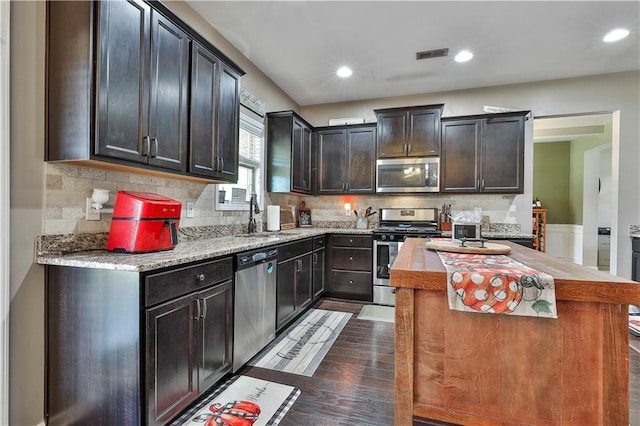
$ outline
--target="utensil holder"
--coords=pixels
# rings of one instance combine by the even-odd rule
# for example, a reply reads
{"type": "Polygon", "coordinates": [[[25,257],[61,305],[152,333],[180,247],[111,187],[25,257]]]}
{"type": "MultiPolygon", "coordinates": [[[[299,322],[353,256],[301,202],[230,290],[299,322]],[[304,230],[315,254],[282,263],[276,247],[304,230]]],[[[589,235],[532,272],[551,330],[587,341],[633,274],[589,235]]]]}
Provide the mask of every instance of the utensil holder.
{"type": "Polygon", "coordinates": [[[368,219],[365,217],[358,217],[356,220],[356,229],[367,229],[368,227],[368,219]]]}

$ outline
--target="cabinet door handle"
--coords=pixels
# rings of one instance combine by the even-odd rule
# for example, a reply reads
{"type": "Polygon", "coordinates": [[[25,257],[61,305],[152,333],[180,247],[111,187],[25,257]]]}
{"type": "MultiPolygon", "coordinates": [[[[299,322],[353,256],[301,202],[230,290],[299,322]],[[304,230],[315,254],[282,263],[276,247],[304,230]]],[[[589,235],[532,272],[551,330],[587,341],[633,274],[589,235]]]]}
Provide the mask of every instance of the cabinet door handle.
{"type": "Polygon", "coordinates": [[[349,258],[350,261],[353,261],[353,257],[351,255],[349,258]]]}
{"type": "Polygon", "coordinates": [[[302,260],[298,259],[297,261],[296,259],[296,272],[301,272],[302,268],[302,260]]]}
{"type": "Polygon", "coordinates": [[[407,155],[409,155],[411,151],[411,144],[407,144],[407,155]]]}
{"type": "Polygon", "coordinates": [[[147,156],[149,155],[150,147],[150,140],[149,136],[144,136],[143,139],[142,150],[142,154],[143,156],[147,156]]]}
{"type": "Polygon", "coordinates": [[[349,280],[349,281],[350,284],[354,284],[354,281],[353,280],[349,280]]]}
{"type": "Polygon", "coordinates": [[[205,279],[205,274],[202,273],[197,275],[197,279],[201,282],[203,282],[205,279]]]}
{"type": "Polygon", "coordinates": [[[224,171],[224,158],[222,157],[217,157],[219,158],[220,166],[218,170],[219,172],[224,171]]]}
{"type": "Polygon", "coordinates": [[[318,257],[317,253],[313,253],[313,261],[314,265],[318,263],[318,257]]]}
{"type": "Polygon", "coordinates": [[[346,191],[349,191],[350,187],[350,185],[348,181],[346,183],[346,191]]]}
{"type": "Polygon", "coordinates": [[[484,189],[485,185],[485,181],[483,178],[481,181],[481,189],[484,189]]]}
{"type": "Polygon", "coordinates": [[[202,315],[199,317],[203,319],[206,318],[207,314],[207,304],[205,299],[200,299],[202,302],[203,307],[202,311],[202,315]]]}
{"type": "Polygon", "coordinates": [[[194,318],[192,319],[197,321],[200,317],[201,313],[200,303],[200,299],[196,299],[195,301],[196,305],[196,314],[194,318]]]}
{"type": "Polygon", "coordinates": [[[349,242],[351,244],[353,244],[353,239],[350,239],[349,242]]]}
{"type": "Polygon", "coordinates": [[[157,137],[153,137],[152,139],[151,137],[150,155],[148,155],[152,158],[153,158],[157,157],[158,151],[158,141],[157,137]]]}

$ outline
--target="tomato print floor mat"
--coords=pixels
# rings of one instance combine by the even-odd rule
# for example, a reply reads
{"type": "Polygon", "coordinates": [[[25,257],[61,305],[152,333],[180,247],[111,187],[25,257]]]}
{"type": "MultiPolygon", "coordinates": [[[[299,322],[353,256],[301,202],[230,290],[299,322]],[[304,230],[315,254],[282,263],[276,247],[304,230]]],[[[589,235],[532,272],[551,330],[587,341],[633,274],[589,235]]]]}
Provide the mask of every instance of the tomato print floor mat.
{"type": "Polygon", "coordinates": [[[199,403],[172,422],[171,426],[261,426],[267,426],[278,425],[300,394],[300,389],[294,387],[241,375],[233,377],[213,391],[199,403]]]}
{"type": "Polygon", "coordinates": [[[447,272],[447,282],[449,309],[470,312],[557,318],[554,280],[552,276],[528,267],[504,255],[459,254],[439,251],[438,254],[447,272]]]}

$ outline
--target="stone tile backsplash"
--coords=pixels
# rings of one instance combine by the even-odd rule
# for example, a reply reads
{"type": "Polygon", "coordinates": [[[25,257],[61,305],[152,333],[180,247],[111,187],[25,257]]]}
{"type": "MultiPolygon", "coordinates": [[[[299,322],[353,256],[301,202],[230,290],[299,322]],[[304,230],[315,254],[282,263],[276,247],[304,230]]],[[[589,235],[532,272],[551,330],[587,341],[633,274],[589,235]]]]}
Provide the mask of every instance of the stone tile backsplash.
{"type": "MultiPolygon", "coordinates": [[[[42,233],[47,235],[62,234],[108,233],[112,215],[103,213],[101,221],[85,221],[85,198],[90,197],[94,187],[110,190],[110,200],[106,207],[112,207],[115,200],[115,193],[120,190],[150,192],[170,197],[182,202],[194,201],[195,218],[186,218],[186,207],[182,209],[180,228],[214,227],[235,225],[242,226],[248,222],[248,212],[215,210],[215,186],[166,178],[99,169],[60,163],[48,162],[46,166],[46,186],[42,233]]],[[[354,210],[363,211],[369,206],[375,211],[383,207],[434,207],[440,209],[443,204],[451,204],[452,211],[482,209],[483,214],[489,216],[492,223],[516,224],[516,204],[514,195],[447,195],[439,194],[396,196],[357,195],[313,196],[301,196],[290,194],[268,193],[266,199],[266,204],[297,207],[303,200],[312,211],[312,223],[316,226],[346,227],[355,226],[355,215],[345,216],[344,204],[349,202],[354,210]]],[[[370,217],[369,228],[377,226],[378,215],[370,217]]],[[[194,238],[193,231],[189,231],[181,237],[194,238]]],[[[257,219],[266,224],[266,218],[260,214],[257,219]]]]}

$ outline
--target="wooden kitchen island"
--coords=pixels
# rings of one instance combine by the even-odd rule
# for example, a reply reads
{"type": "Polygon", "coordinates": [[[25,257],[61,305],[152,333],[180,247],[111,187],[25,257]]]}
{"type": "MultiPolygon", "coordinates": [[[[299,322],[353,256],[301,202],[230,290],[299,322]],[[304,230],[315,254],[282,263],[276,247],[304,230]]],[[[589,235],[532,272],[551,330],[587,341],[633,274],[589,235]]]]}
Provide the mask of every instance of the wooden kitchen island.
{"type": "Polygon", "coordinates": [[[391,269],[391,285],[396,287],[395,376],[395,425],[411,425],[414,418],[434,419],[464,425],[629,425],[628,303],[640,304],[640,284],[573,264],[569,261],[502,241],[512,247],[509,257],[528,266],[552,275],[555,279],[558,319],[461,312],[448,309],[446,272],[436,252],[424,249],[424,240],[412,238],[406,240],[391,269]]]}

